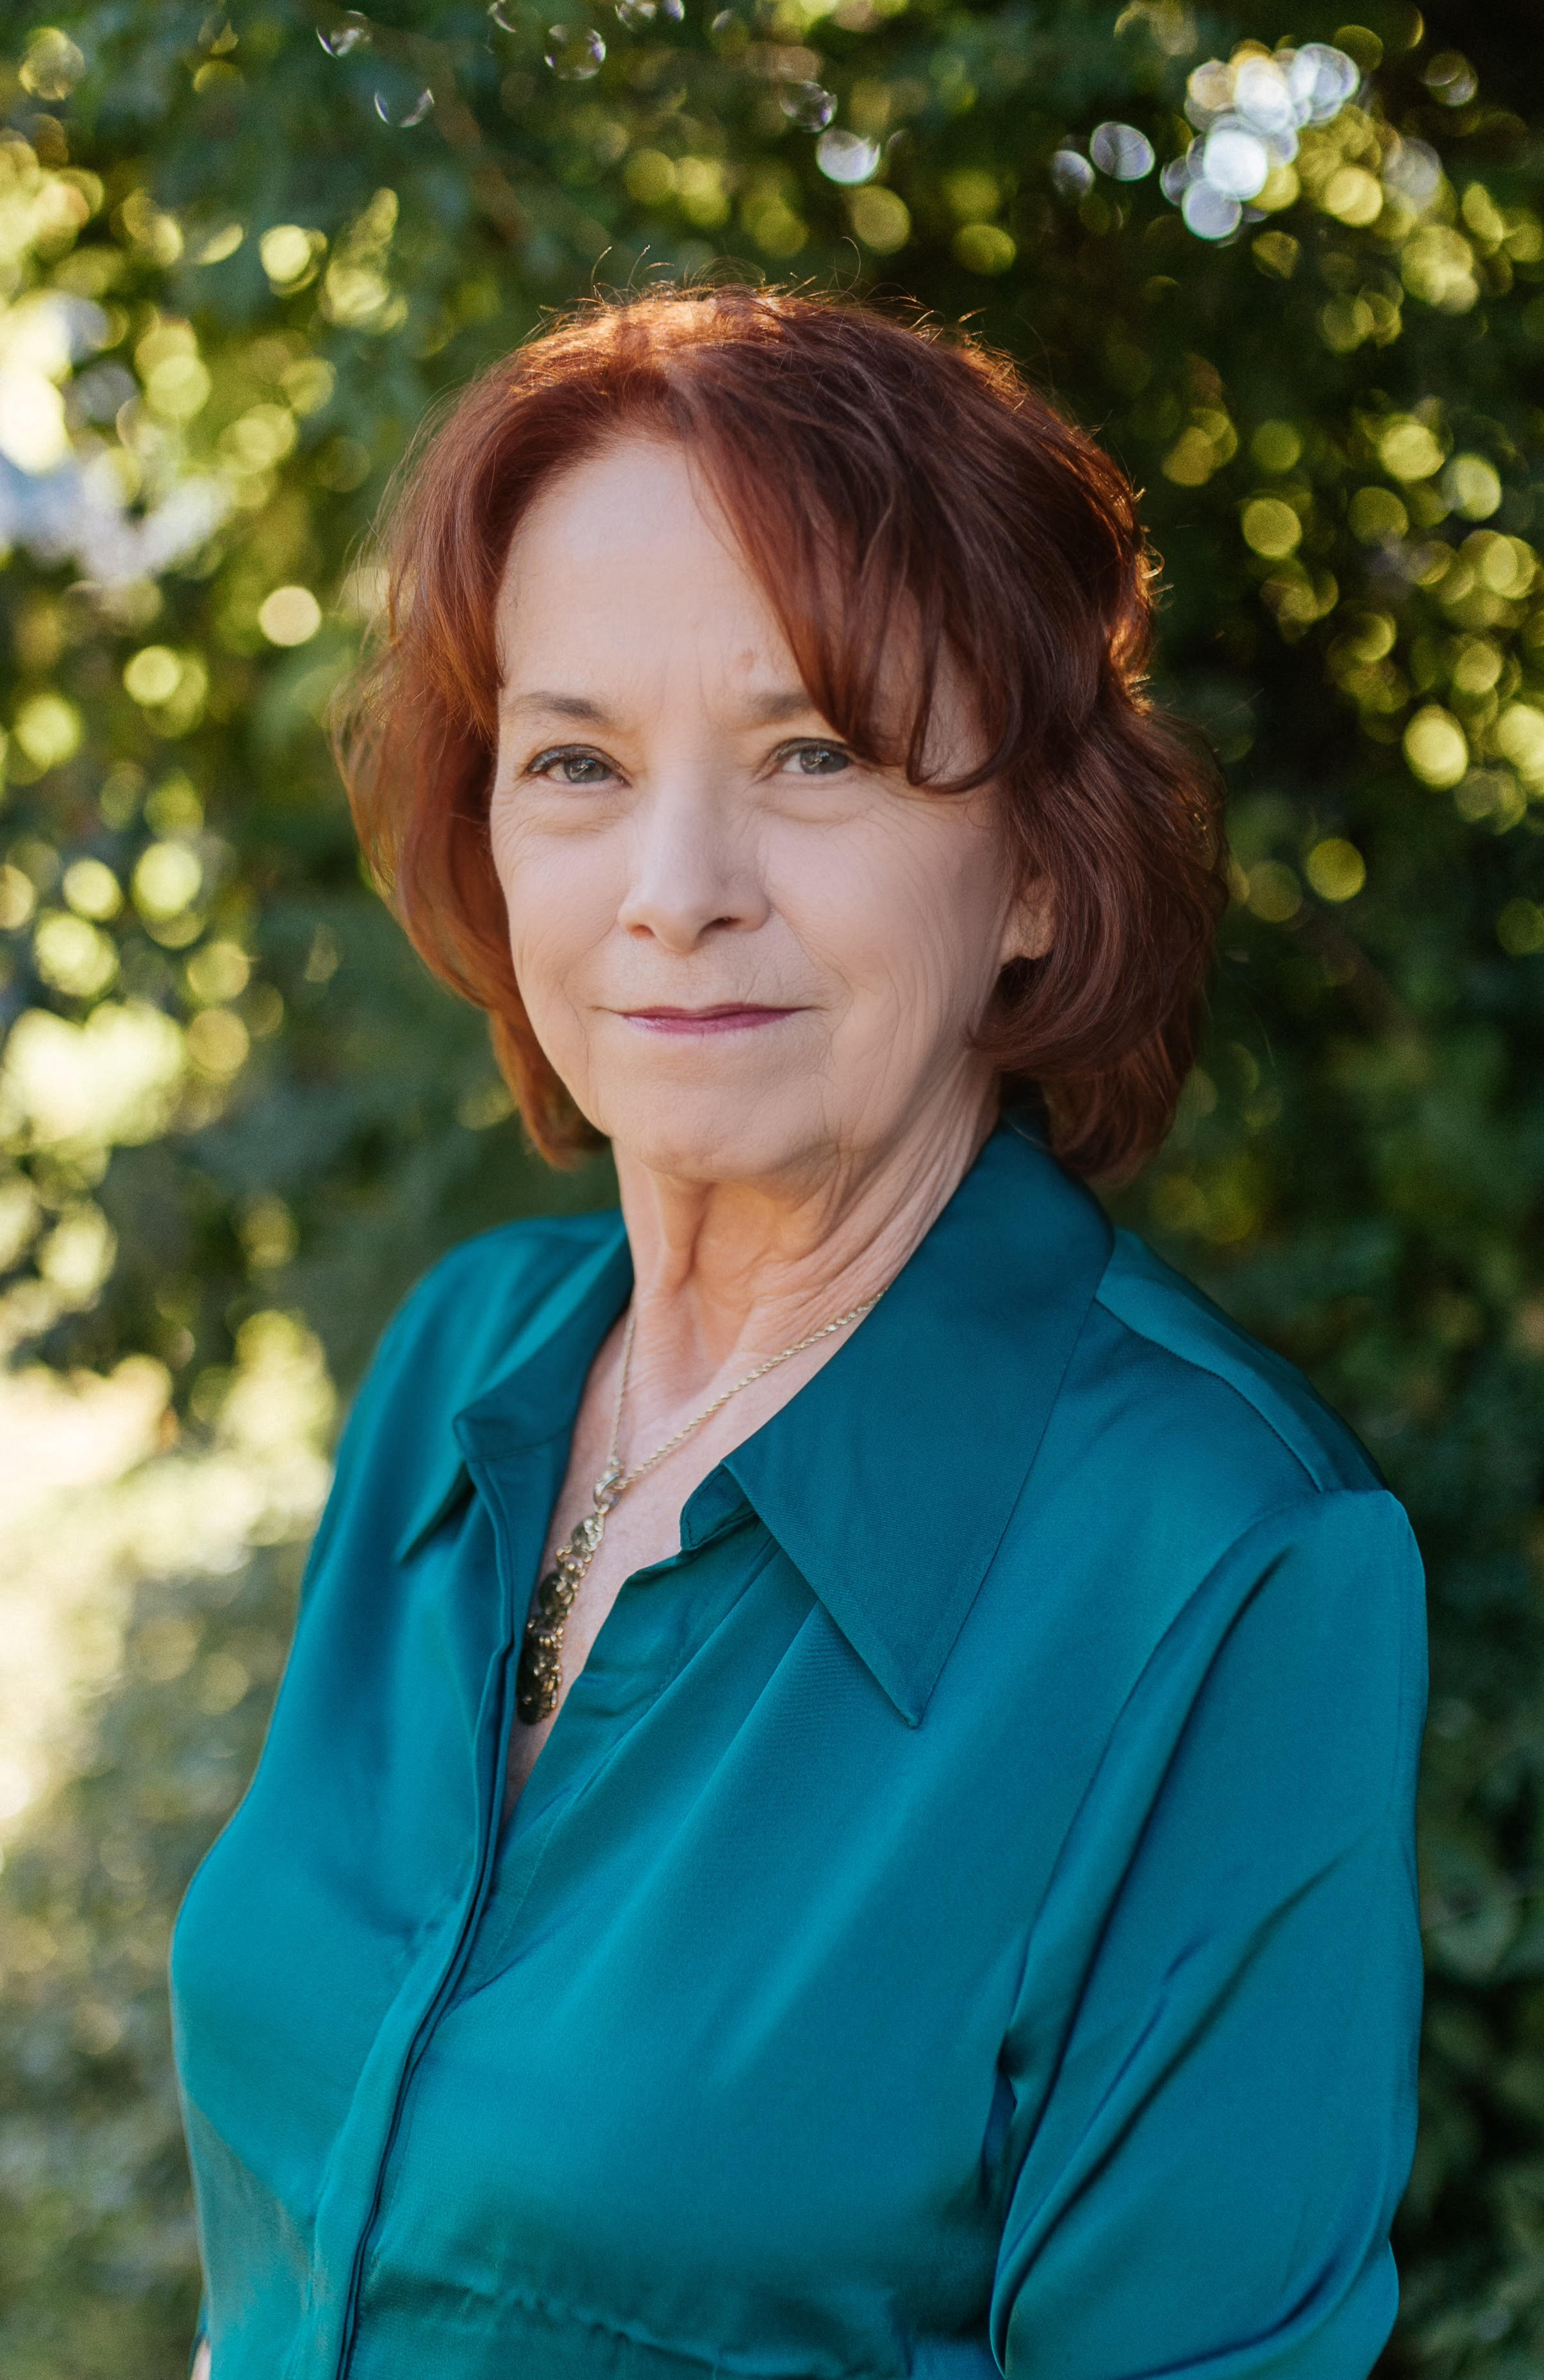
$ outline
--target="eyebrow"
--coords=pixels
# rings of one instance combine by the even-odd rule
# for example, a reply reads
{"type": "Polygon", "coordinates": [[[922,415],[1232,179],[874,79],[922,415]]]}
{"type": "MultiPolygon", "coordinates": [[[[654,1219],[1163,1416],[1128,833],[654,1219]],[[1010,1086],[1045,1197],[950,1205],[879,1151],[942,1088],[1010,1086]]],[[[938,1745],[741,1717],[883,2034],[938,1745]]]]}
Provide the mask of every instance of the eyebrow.
{"type": "Polygon", "coordinates": [[[510,710],[567,717],[585,723],[603,726],[614,723],[602,706],[582,697],[544,690],[534,690],[507,698],[506,707],[510,710]]]}
{"type": "MultiPolygon", "coordinates": [[[[551,690],[536,689],[509,697],[505,707],[511,711],[555,716],[602,728],[616,724],[603,705],[583,696],[551,690]]],[[[753,698],[746,707],[745,719],[749,725],[775,724],[816,710],[810,697],[804,687],[772,689],[753,698]]]]}
{"type": "Polygon", "coordinates": [[[773,724],[816,710],[807,688],[798,687],[772,690],[756,698],[748,707],[747,717],[752,724],[773,724]]]}

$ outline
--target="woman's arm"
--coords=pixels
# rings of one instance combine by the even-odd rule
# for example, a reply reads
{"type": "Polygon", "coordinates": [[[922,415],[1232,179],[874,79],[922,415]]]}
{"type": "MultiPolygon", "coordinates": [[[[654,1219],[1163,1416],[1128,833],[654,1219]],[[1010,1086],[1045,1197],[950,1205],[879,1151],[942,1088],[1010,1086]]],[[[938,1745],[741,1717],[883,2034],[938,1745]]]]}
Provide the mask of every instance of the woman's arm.
{"type": "Polygon", "coordinates": [[[1398,2292],[1387,2231],[1407,2175],[1413,2139],[1421,1971],[1413,1863],[1414,1780],[1426,1688],[1420,1565],[1402,1511],[1384,1494],[1318,1496],[1251,1532],[1177,1620],[1128,1704],[1030,1945],[1025,1995],[1003,2061],[1015,2100],[1008,2200],[992,2313],[992,2343],[1010,2380],[1366,2380],[1392,2325],[1398,2292]],[[1060,1959],[1066,1980],[1055,2024],[1032,1986],[1060,1959]],[[1090,1874],[1111,1885],[1085,1938],[1078,1932],[1090,1874]],[[1125,1780],[1144,1778],[1145,1806],[1125,1780]]]}

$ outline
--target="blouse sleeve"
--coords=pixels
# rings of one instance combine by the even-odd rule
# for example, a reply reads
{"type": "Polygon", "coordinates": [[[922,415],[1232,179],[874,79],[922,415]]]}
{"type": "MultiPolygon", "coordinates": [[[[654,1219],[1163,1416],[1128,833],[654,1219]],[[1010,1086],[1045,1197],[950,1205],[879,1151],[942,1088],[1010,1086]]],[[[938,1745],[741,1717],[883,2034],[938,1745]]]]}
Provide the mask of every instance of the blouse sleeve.
{"type": "Polygon", "coordinates": [[[1009,2380],[1366,2380],[1392,2324],[1397,2285],[1387,2235],[1412,2157],[1421,1977],[1412,1840],[1415,1772],[1426,1696],[1421,1567],[1402,1510],[1386,1493],[1323,1494],[1259,1524],[1236,1544],[1168,1631],[1125,1706],[1034,1927],[1003,2065],[1010,2095],[1004,2227],[992,2304],[992,2346],[1009,2380]]]}

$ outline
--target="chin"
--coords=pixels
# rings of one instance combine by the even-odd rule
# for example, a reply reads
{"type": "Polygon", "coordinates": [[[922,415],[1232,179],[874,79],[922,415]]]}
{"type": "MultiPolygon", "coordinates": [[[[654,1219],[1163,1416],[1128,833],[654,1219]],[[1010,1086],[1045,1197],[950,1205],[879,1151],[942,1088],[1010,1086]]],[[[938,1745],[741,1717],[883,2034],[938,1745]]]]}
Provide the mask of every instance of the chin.
{"type": "Polygon", "coordinates": [[[822,1136],[806,1101],[784,1100],[770,1090],[760,1096],[726,1094],[721,1087],[685,1092],[677,1084],[647,1088],[635,1083],[626,1096],[606,1102],[598,1122],[618,1154],[657,1173],[693,1183],[760,1180],[805,1162],[822,1136]]]}

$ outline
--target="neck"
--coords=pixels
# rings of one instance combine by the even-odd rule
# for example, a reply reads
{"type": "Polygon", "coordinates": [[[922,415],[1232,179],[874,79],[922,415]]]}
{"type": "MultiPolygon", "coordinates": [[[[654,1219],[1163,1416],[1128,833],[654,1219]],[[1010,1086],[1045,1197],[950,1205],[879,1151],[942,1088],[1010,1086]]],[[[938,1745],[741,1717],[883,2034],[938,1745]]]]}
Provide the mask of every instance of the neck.
{"type": "Polygon", "coordinates": [[[710,1393],[726,1371],[748,1368],[881,1291],[906,1263],[957,1187],[996,1121],[996,1096],[978,1083],[963,1087],[959,1097],[910,1121],[882,1145],[792,1167],[785,1176],[758,1181],[694,1182],[655,1172],[616,1149],[616,1168],[635,1272],[635,1378],[662,1409],[710,1393]]]}

